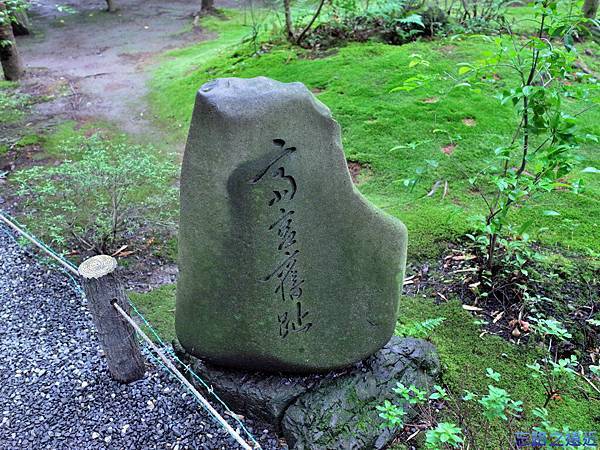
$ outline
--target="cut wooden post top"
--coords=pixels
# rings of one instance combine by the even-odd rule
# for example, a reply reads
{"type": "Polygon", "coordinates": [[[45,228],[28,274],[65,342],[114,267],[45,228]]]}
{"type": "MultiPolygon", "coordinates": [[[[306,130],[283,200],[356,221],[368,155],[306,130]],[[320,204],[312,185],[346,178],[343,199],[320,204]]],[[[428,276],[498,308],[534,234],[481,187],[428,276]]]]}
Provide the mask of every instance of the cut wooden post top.
{"type": "Polygon", "coordinates": [[[116,259],[108,255],[97,255],[86,260],[79,266],[78,271],[81,276],[87,279],[96,278],[94,279],[100,278],[114,271],[117,267],[117,263],[116,259]]]}

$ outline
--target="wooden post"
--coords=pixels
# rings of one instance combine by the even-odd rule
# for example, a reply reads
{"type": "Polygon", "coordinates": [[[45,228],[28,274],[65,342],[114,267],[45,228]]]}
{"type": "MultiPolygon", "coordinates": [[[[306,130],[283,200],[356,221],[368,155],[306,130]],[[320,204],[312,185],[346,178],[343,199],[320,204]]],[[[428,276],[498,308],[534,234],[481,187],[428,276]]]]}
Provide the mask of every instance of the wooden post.
{"type": "Polygon", "coordinates": [[[113,306],[115,302],[125,311],[129,313],[129,303],[122,283],[115,272],[117,267],[117,261],[109,255],[99,255],[88,259],[80,265],[78,271],[83,279],[83,285],[85,292],[101,344],[105,352],[109,370],[113,378],[118,381],[127,383],[142,378],[145,372],[144,360],[140,352],[133,327],[125,320],[113,306]]]}

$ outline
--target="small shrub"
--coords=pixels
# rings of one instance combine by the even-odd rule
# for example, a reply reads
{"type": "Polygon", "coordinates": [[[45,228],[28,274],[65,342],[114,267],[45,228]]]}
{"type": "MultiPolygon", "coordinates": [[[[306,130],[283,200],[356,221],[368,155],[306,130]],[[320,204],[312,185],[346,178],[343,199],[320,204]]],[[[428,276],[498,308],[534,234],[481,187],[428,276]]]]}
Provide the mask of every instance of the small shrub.
{"type": "Polygon", "coordinates": [[[459,448],[464,441],[461,429],[452,423],[445,422],[441,422],[433,429],[426,432],[426,447],[430,449],[436,449],[441,448],[446,445],[452,448],[459,448]]]}
{"type": "Polygon", "coordinates": [[[174,164],[160,160],[150,148],[105,140],[97,135],[87,138],[77,138],[64,143],[65,152],[80,157],[77,161],[68,160],[55,167],[36,166],[19,172],[13,177],[19,187],[17,194],[25,197],[25,204],[30,212],[33,227],[49,237],[55,244],[66,245],[68,241],[74,239],[87,250],[105,254],[118,245],[126,231],[132,235],[142,235],[148,231],[145,226],[149,222],[164,224],[171,223],[177,200],[176,191],[171,185],[175,172],[174,164]]]}

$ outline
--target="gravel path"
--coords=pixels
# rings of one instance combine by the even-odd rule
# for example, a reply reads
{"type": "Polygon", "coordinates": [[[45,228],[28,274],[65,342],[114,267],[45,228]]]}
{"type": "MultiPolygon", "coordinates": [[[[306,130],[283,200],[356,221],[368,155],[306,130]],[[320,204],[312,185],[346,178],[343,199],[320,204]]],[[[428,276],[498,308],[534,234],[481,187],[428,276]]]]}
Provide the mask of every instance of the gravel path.
{"type": "MultiPolygon", "coordinates": [[[[84,300],[67,276],[52,266],[46,266],[16,244],[6,228],[0,225],[0,449],[187,449],[235,449],[240,448],[180,384],[163,370],[150,363],[145,379],[128,385],[122,385],[111,380],[84,300]]],[[[247,421],[246,426],[259,440],[264,449],[281,448],[275,436],[247,421]]]]}

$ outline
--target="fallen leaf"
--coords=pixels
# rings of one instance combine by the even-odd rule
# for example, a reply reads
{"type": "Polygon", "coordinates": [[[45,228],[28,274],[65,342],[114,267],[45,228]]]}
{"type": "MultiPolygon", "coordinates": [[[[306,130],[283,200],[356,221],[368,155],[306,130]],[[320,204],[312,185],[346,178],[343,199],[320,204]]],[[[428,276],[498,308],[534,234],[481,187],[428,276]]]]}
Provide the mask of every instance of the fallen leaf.
{"type": "Polygon", "coordinates": [[[476,258],[476,256],[475,255],[465,254],[467,255],[463,255],[453,256],[452,259],[457,261],[462,260],[466,261],[471,260],[476,258]]]}
{"type": "Polygon", "coordinates": [[[436,97],[430,97],[422,100],[423,103],[429,104],[433,104],[438,102],[440,100],[436,97]]]}
{"type": "Polygon", "coordinates": [[[128,247],[128,245],[124,245],[121,247],[110,256],[114,256],[113,257],[118,255],[124,250],[128,247]]]}
{"type": "Polygon", "coordinates": [[[446,155],[451,155],[456,147],[456,144],[448,144],[441,148],[443,153],[448,154],[446,155]]]}
{"type": "Polygon", "coordinates": [[[464,304],[462,305],[463,309],[470,311],[483,311],[483,309],[475,306],[467,305],[464,304]]]}
{"type": "Polygon", "coordinates": [[[503,316],[504,315],[504,311],[501,312],[494,318],[492,323],[494,323],[494,324],[498,322],[503,316]]]}
{"type": "Polygon", "coordinates": [[[464,125],[468,126],[469,127],[474,127],[476,124],[476,120],[472,118],[464,118],[462,121],[464,125]]]}

